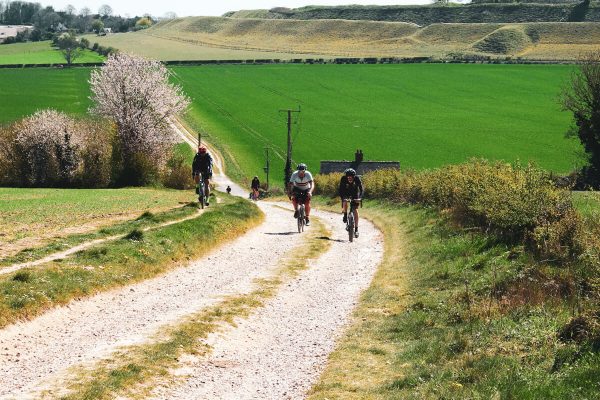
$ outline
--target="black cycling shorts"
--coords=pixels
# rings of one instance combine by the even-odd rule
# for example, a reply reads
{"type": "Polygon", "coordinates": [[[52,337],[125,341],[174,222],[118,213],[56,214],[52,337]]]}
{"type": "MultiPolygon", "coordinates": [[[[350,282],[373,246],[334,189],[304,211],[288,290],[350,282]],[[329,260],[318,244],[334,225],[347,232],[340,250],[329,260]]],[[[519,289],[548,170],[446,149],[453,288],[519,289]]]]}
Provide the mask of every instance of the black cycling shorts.
{"type": "Polygon", "coordinates": [[[195,172],[193,172],[193,176],[195,176],[202,175],[203,179],[210,179],[212,176],[212,172],[207,172],[205,173],[197,171],[195,172]]]}
{"type": "Polygon", "coordinates": [[[294,186],[292,193],[297,202],[303,204],[305,203],[308,197],[308,189],[307,191],[303,191],[295,187],[294,186]]]}

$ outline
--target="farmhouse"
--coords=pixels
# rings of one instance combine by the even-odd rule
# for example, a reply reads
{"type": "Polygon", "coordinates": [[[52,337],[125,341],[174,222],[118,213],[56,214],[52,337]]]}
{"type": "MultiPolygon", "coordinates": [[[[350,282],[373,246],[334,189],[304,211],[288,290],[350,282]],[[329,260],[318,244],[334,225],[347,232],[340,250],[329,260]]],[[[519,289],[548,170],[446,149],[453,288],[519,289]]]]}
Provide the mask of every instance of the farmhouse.
{"type": "Polygon", "coordinates": [[[363,161],[364,156],[362,150],[356,150],[354,161],[348,161],[344,160],[340,161],[321,161],[320,166],[320,174],[343,173],[348,168],[352,168],[356,170],[357,174],[361,175],[367,172],[384,169],[400,169],[400,163],[397,161],[363,161]]]}
{"type": "Polygon", "coordinates": [[[0,43],[3,43],[7,38],[12,37],[16,37],[18,32],[22,32],[33,29],[33,26],[21,25],[0,25],[0,43]]]}

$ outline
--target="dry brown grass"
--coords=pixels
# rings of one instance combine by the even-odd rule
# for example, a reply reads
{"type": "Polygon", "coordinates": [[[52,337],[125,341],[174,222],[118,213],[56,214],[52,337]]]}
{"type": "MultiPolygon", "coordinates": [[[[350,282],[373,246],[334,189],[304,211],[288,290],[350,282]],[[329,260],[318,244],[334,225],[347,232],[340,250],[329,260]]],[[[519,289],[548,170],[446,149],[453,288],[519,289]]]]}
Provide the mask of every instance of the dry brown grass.
{"type": "Polygon", "coordinates": [[[510,41],[512,36],[506,32],[518,32],[519,43],[500,43],[496,56],[514,56],[528,59],[561,60],[567,59],[574,60],[582,53],[600,47],[600,23],[454,24],[433,24],[422,28],[412,23],[394,22],[336,20],[296,20],[206,17],[188,17],[163,22],[146,31],[127,34],[118,34],[101,38],[90,35],[89,41],[162,60],[253,59],[329,58],[338,57],[446,57],[451,53],[495,55],[473,46],[483,40],[510,41]]]}

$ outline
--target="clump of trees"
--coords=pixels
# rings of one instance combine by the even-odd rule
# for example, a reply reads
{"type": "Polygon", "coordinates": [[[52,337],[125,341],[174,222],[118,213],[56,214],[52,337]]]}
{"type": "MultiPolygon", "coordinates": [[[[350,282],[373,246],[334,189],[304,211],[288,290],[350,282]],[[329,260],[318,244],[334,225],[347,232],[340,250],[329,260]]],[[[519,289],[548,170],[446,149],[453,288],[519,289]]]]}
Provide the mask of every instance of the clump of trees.
{"type": "Polygon", "coordinates": [[[94,31],[99,34],[106,28],[110,28],[112,32],[127,32],[141,28],[139,22],[146,18],[152,23],[152,19],[148,16],[123,17],[113,14],[112,8],[107,5],[101,5],[95,14],[87,6],[78,11],[72,5],[68,5],[62,10],[56,10],[51,6],[43,7],[38,3],[22,1],[11,1],[5,0],[0,2],[0,25],[34,25],[34,30],[20,33],[14,38],[10,38],[6,43],[28,41],[51,40],[55,34],[70,30],[80,33],[86,33],[94,31]]]}
{"type": "Polygon", "coordinates": [[[43,110],[7,126],[0,126],[0,186],[50,187],[86,187],[135,186],[160,183],[182,188],[188,187],[191,180],[188,167],[181,158],[181,152],[174,154],[174,145],[178,140],[169,125],[169,119],[186,109],[190,102],[180,87],[169,83],[169,71],[159,62],[125,54],[110,55],[105,66],[93,72],[90,79],[93,100],[95,104],[91,109],[92,117],[77,119],[55,110],[43,110]]]}

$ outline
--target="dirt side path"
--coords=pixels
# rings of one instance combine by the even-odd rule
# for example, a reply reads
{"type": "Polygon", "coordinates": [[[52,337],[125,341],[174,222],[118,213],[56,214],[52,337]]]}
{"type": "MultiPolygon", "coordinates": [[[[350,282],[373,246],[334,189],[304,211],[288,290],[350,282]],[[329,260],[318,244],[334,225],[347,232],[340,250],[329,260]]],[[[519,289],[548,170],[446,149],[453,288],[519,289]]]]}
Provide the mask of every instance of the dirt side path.
{"type": "Polygon", "coordinates": [[[189,376],[180,386],[158,388],[154,393],[154,399],[302,399],[323,370],[329,353],[334,349],[335,341],[341,334],[361,293],[369,284],[383,256],[383,239],[380,232],[371,224],[361,220],[361,237],[351,244],[347,240],[347,235],[339,215],[325,212],[315,212],[333,230],[332,247],[294,281],[283,287],[274,299],[248,319],[240,320],[237,328],[221,333],[213,334],[206,342],[214,348],[211,356],[189,360],[179,373],[189,376]]]}

